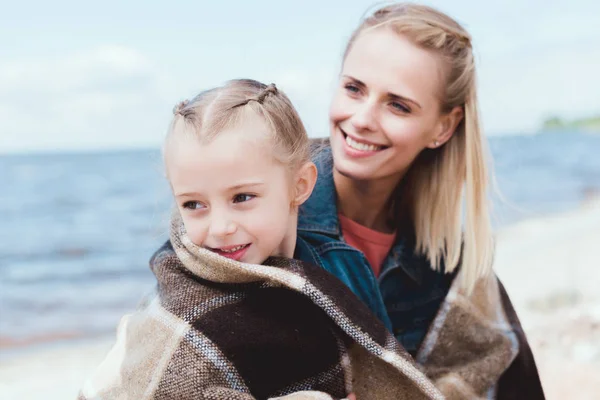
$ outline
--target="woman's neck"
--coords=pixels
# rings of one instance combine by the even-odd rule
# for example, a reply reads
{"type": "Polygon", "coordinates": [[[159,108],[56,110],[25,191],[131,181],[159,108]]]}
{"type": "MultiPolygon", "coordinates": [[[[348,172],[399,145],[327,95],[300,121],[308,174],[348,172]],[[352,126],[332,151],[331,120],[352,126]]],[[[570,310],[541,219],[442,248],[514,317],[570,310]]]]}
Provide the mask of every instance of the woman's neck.
{"type": "Polygon", "coordinates": [[[338,211],[346,217],[368,228],[381,232],[389,233],[393,232],[395,227],[390,222],[390,217],[389,208],[391,204],[390,199],[401,177],[396,177],[374,181],[361,181],[347,177],[334,169],[333,174],[334,182],[337,194],[337,199],[338,211]]]}

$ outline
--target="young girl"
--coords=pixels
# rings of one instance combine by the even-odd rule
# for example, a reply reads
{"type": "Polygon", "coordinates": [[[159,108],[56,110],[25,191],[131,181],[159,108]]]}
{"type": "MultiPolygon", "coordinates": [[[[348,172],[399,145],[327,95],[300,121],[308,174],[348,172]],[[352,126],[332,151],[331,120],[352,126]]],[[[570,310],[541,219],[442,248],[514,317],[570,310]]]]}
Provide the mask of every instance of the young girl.
{"type": "Polygon", "coordinates": [[[116,344],[81,392],[81,399],[262,399],[284,396],[288,399],[339,399],[354,393],[359,398],[393,399],[402,398],[443,398],[438,391],[418,369],[389,332],[343,284],[321,268],[291,260],[295,246],[298,208],[310,195],[316,180],[316,168],[309,159],[307,135],[297,114],[287,97],[272,85],[266,86],[253,80],[234,80],[178,105],[164,147],[166,171],[177,206],[172,218],[170,241],[151,259],[151,268],[158,281],[156,290],[134,314],[124,317],[120,325],[116,344]]]}

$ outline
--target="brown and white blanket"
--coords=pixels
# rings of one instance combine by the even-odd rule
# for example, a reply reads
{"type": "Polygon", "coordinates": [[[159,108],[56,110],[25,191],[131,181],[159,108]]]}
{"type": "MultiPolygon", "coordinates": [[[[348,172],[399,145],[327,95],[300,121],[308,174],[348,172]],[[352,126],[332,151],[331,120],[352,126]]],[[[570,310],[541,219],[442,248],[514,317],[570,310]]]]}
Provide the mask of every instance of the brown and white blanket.
{"type": "MultiPolygon", "coordinates": [[[[151,259],[151,268],[157,279],[157,287],[136,312],[123,318],[119,326],[115,345],[95,372],[85,383],[79,395],[79,399],[210,399],[241,400],[279,398],[288,399],[340,399],[352,392],[360,399],[454,399],[503,397],[498,382],[504,372],[518,360],[519,341],[513,325],[504,311],[501,289],[495,279],[481,284],[472,296],[466,297],[453,287],[434,322],[417,356],[418,366],[383,325],[351,291],[334,277],[318,267],[283,258],[271,258],[263,265],[246,264],[230,260],[194,245],[187,237],[182,222],[175,216],[171,225],[171,239],[151,259]]],[[[522,385],[509,385],[508,398],[522,398],[522,385]]],[[[517,369],[515,378],[523,371],[517,369]]]]}
{"type": "Polygon", "coordinates": [[[545,398],[533,356],[515,311],[503,286],[495,276],[491,276],[487,279],[482,279],[469,296],[459,289],[459,279],[455,279],[416,355],[416,362],[447,399],[454,399],[543,400],[545,398]]]}

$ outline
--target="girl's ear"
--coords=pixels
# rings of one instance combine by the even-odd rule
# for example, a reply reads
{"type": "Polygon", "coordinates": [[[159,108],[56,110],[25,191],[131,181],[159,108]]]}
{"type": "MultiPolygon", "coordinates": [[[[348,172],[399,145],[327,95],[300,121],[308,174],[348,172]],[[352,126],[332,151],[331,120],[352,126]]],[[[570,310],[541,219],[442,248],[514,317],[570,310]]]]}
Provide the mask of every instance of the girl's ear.
{"type": "Polygon", "coordinates": [[[295,179],[295,187],[293,193],[295,193],[293,200],[293,205],[297,207],[304,203],[310,196],[313,190],[317,180],[317,169],[314,163],[308,162],[302,166],[296,174],[295,179]]]}

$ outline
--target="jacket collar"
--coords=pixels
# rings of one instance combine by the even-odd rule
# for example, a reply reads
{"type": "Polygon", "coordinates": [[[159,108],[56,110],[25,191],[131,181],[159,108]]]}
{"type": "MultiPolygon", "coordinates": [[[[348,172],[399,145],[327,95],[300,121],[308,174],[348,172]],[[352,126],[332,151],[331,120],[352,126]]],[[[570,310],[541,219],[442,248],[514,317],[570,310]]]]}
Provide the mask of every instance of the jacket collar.
{"type": "MultiPolygon", "coordinates": [[[[333,156],[328,141],[322,141],[312,160],[317,167],[318,171],[317,183],[309,199],[299,208],[298,230],[320,233],[342,239],[339,223],[337,207],[337,197],[333,177],[333,156]]],[[[413,250],[407,247],[403,238],[398,237],[382,267],[382,274],[380,278],[390,270],[399,266],[415,281],[420,284],[424,278],[422,268],[431,268],[427,265],[423,266],[423,262],[419,262],[413,250]]]]}
{"type": "Polygon", "coordinates": [[[299,214],[298,229],[301,230],[317,232],[336,236],[340,236],[340,232],[337,207],[337,199],[333,176],[333,161],[331,148],[327,146],[320,149],[313,159],[318,171],[317,183],[309,199],[300,207],[299,214]]]}

